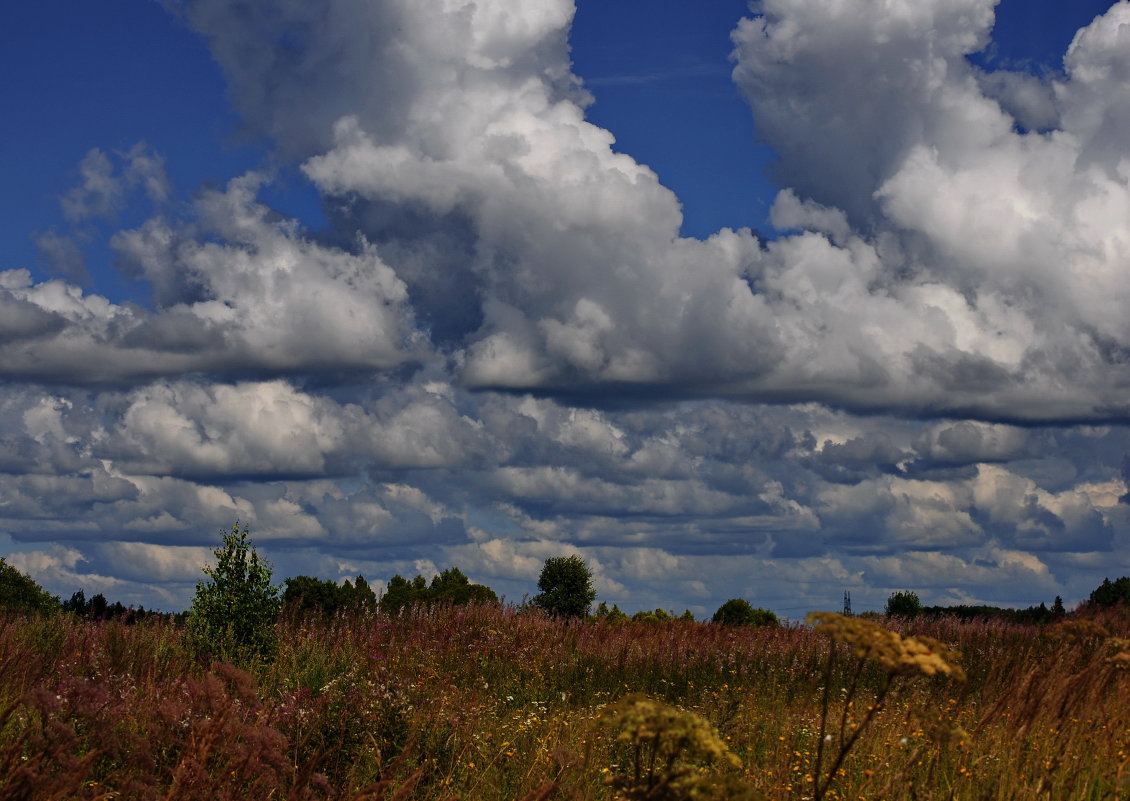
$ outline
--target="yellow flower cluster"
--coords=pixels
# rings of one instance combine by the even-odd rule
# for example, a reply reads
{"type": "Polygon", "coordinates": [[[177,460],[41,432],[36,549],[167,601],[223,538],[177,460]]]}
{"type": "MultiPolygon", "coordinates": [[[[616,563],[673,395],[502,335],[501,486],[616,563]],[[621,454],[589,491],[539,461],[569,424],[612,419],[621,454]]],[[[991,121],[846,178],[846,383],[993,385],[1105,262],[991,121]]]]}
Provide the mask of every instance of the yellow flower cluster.
{"type": "Polygon", "coordinates": [[[615,741],[635,747],[643,745],[653,747],[661,760],[674,759],[711,764],[718,762],[728,763],[736,767],[740,765],[740,761],[729,749],[713,726],[701,716],[640,695],[631,695],[605,708],[600,717],[600,722],[616,731],[615,741]]]}
{"type": "Polygon", "coordinates": [[[957,663],[958,653],[939,641],[923,636],[903,636],[866,619],[827,612],[815,612],[808,615],[808,622],[815,624],[816,631],[827,633],[833,640],[850,645],[857,657],[874,661],[888,673],[895,675],[944,675],[963,681],[965,677],[964,671],[957,663]]]}

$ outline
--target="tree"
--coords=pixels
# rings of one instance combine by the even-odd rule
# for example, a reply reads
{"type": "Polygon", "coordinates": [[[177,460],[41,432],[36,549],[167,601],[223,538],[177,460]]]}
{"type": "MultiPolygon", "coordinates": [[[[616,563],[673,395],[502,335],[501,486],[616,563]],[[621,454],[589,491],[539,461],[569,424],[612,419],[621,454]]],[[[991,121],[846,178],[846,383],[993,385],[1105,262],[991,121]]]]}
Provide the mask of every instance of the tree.
{"type": "Polygon", "coordinates": [[[335,582],[304,575],[285,579],[281,602],[290,612],[306,613],[317,611],[328,617],[334,616],[341,604],[341,594],[339,586],[335,582]]]}
{"type": "Polygon", "coordinates": [[[1091,592],[1089,599],[1090,606],[1100,607],[1111,607],[1123,604],[1130,604],[1130,577],[1123,576],[1113,581],[1106,577],[1101,585],[1091,592]]]}
{"type": "Polygon", "coordinates": [[[625,614],[615,603],[610,610],[607,603],[602,601],[598,606],[594,616],[599,620],[611,623],[620,623],[630,621],[629,615],[625,614]]]}
{"type": "Polygon", "coordinates": [[[887,616],[894,616],[910,618],[916,617],[922,610],[922,606],[917,594],[911,591],[898,591],[888,597],[885,612],[887,616]]]}
{"type": "Polygon", "coordinates": [[[7,563],[4,558],[0,556],[0,607],[28,611],[46,612],[58,608],[59,602],[57,598],[38,585],[33,579],[7,563]]]}
{"type": "Polygon", "coordinates": [[[447,602],[457,605],[494,603],[498,601],[496,593],[487,586],[473,583],[456,567],[452,567],[434,576],[431,583],[428,594],[428,602],[447,602]]]}
{"type": "Polygon", "coordinates": [[[423,593],[426,589],[423,577],[418,575],[415,581],[409,581],[396,573],[389,581],[384,592],[379,601],[379,608],[388,615],[396,614],[402,610],[424,602],[423,593]]]}
{"type": "Polygon", "coordinates": [[[778,618],[772,611],[753,607],[746,599],[730,599],[720,606],[712,618],[712,622],[727,625],[740,625],[773,626],[778,624],[778,618]]]}
{"type": "Polygon", "coordinates": [[[370,612],[376,608],[377,602],[377,596],[364,577],[359,574],[352,585],[348,580],[343,584],[342,603],[344,607],[356,612],[370,612]]]}
{"type": "Polygon", "coordinates": [[[587,616],[590,606],[597,596],[593,587],[591,571],[585,562],[577,556],[553,557],[546,560],[538,580],[538,587],[541,592],[532,599],[532,604],[555,616],[581,618],[587,616]]]}
{"type": "Polygon", "coordinates": [[[389,582],[379,602],[380,609],[386,613],[393,614],[416,605],[430,605],[434,603],[448,603],[456,605],[498,603],[498,598],[495,592],[487,586],[473,583],[456,567],[451,567],[434,576],[429,587],[423,576],[417,575],[411,582],[397,574],[389,582]]]}
{"type": "Polygon", "coordinates": [[[277,649],[277,637],[274,625],[280,608],[277,588],[271,584],[272,570],[268,563],[259,557],[249,538],[249,528],[240,528],[238,520],[230,531],[222,534],[222,546],[214,550],[217,561],[215,568],[203,567],[209,580],[198,582],[192,604],[188,625],[188,636],[199,651],[218,658],[240,661],[268,661],[273,658],[277,649]]]}

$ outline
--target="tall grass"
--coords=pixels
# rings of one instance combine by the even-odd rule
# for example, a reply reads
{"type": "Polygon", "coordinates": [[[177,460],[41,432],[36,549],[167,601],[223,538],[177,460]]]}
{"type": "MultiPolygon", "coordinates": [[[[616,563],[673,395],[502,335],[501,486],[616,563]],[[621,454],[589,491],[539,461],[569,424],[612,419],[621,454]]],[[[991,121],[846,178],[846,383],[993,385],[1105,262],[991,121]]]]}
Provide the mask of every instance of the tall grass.
{"type": "Polygon", "coordinates": [[[729,797],[812,798],[821,730],[842,732],[869,720],[836,770],[824,798],[1094,799],[1130,796],[1130,687],[1121,654],[1129,627],[1121,617],[1102,621],[1105,629],[1072,624],[1055,630],[949,620],[894,623],[902,634],[933,637],[960,651],[966,682],[921,676],[898,682],[879,708],[869,713],[888,677],[878,666],[827,657],[836,643],[802,627],[747,628],[685,622],[639,623],[564,622],[515,608],[483,606],[422,608],[399,616],[287,619],[278,624],[280,651],[274,662],[241,670],[229,665],[199,663],[173,626],[82,621],[66,617],[0,617],[0,799],[165,799],[434,799],[613,798],[630,756],[607,724],[609,705],[630,696],[645,696],[704,718],[740,763],[721,784],[729,797]],[[821,710],[826,688],[831,712],[821,710]]]}

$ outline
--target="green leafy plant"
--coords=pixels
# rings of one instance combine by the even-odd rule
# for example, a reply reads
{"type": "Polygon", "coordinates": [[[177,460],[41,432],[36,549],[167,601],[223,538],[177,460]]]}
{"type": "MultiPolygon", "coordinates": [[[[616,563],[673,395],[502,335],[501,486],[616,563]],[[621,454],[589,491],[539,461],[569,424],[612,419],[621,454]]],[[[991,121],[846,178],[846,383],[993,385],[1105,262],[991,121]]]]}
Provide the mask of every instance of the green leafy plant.
{"type": "Polygon", "coordinates": [[[584,561],[575,555],[567,557],[553,557],[546,560],[539,578],[538,587],[541,592],[532,599],[532,604],[555,616],[561,617],[580,618],[587,616],[590,606],[597,596],[592,584],[592,572],[584,561]]]}
{"type": "Polygon", "coordinates": [[[30,577],[8,564],[0,556],[0,607],[30,611],[47,612],[59,607],[58,599],[43,589],[30,577]]]}
{"type": "Polygon", "coordinates": [[[886,603],[885,612],[887,616],[893,616],[909,618],[913,618],[922,612],[922,605],[917,594],[911,591],[899,591],[890,595],[886,603]]]}
{"type": "Polygon", "coordinates": [[[720,606],[712,618],[712,622],[730,625],[747,625],[770,626],[779,624],[776,614],[769,610],[753,608],[745,599],[730,599],[720,606]]]}
{"type": "Polygon", "coordinates": [[[249,538],[249,529],[236,523],[230,531],[224,533],[221,547],[214,550],[217,561],[216,566],[202,568],[209,579],[198,583],[192,604],[188,624],[188,636],[198,652],[216,658],[239,662],[270,661],[277,651],[278,643],[274,625],[280,609],[278,590],[271,582],[272,571],[270,565],[258,555],[249,538]]]}

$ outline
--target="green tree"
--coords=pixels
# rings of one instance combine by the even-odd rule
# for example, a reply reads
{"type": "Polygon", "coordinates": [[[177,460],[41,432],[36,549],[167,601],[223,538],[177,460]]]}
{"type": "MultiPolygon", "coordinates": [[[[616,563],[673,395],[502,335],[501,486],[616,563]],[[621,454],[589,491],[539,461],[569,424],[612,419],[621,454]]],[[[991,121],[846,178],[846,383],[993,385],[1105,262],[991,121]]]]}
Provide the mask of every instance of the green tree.
{"type": "Polygon", "coordinates": [[[777,625],[779,621],[776,615],[772,611],[753,607],[749,602],[744,599],[737,598],[729,600],[722,604],[712,617],[712,622],[727,625],[745,625],[768,626],[777,625]]]}
{"type": "Polygon", "coordinates": [[[6,562],[3,557],[0,557],[0,607],[28,611],[47,612],[59,607],[59,600],[41,587],[31,578],[6,562]]]}
{"type": "Polygon", "coordinates": [[[434,603],[448,603],[456,605],[498,603],[498,597],[492,589],[484,585],[472,583],[457,567],[451,567],[434,576],[430,584],[419,574],[411,582],[397,574],[390,580],[379,602],[380,609],[387,614],[395,614],[402,609],[418,605],[430,605],[434,603]]]}
{"type": "Polygon", "coordinates": [[[555,616],[581,618],[587,616],[590,607],[597,595],[593,587],[591,570],[583,560],[575,555],[567,557],[553,557],[546,560],[538,580],[538,587],[541,592],[531,600],[532,604],[555,616]]]}
{"type": "Polygon", "coordinates": [[[424,593],[426,589],[425,581],[422,576],[417,576],[415,581],[410,581],[396,573],[389,581],[379,601],[379,608],[387,614],[395,614],[402,610],[424,602],[424,593]]]}
{"type": "Polygon", "coordinates": [[[890,595],[886,603],[885,612],[887,616],[894,616],[910,618],[915,618],[922,610],[922,605],[917,594],[912,591],[899,591],[890,595]]]}
{"type": "Polygon", "coordinates": [[[342,605],[341,588],[335,582],[303,575],[285,579],[281,602],[291,612],[305,613],[317,611],[328,617],[333,616],[342,605]]]}
{"type": "Polygon", "coordinates": [[[1089,602],[1092,606],[1103,607],[1110,607],[1122,604],[1130,604],[1130,577],[1123,576],[1113,581],[1106,577],[1101,585],[1091,592],[1089,602]]]}
{"type": "Polygon", "coordinates": [[[618,607],[615,603],[610,610],[607,603],[602,601],[598,606],[596,611],[593,616],[599,620],[611,623],[620,623],[629,621],[631,618],[618,607]]]}
{"type": "Polygon", "coordinates": [[[272,571],[270,565],[258,555],[249,538],[249,528],[240,528],[238,521],[230,531],[222,534],[222,546],[214,550],[217,566],[202,568],[209,579],[197,584],[188,622],[188,633],[191,641],[200,652],[217,658],[243,662],[272,660],[277,650],[277,637],[275,624],[280,608],[278,588],[271,584],[272,571]]]}
{"type": "Polygon", "coordinates": [[[377,596],[364,577],[360,573],[352,584],[347,579],[342,586],[341,603],[344,608],[356,612],[370,612],[376,608],[377,602],[377,596]]]}
{"type": "Polygon", "coordinates": [[[464,605],[472,603],[497,603],[498,599],[494,591],[484,585],[471,583],[467,577],[456,567],[452,567],[436,575],[432,580],[428,594],[429,602],[449,602],[456,605],[464,605]]]}

